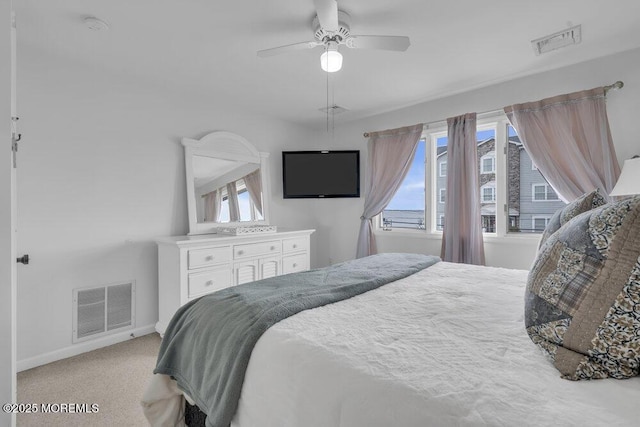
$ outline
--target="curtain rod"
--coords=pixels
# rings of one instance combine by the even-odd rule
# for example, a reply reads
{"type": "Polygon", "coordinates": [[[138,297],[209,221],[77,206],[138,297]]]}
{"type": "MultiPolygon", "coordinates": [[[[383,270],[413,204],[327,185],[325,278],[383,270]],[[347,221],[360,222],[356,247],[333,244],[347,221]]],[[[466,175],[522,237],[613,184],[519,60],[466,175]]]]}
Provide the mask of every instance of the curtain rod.
{"type": "MultiPolygon", "coordinates": [[[[621,81],[617,81],[610,85],[603,86],[605,94],[611,90],[616,90],[621,89],[625,84],[621,81]]],[[[446,119],[439,120],[430,122],[423,125],[423,129],[426,130],[433,126],[447,123],[446,119]]],[[[498,110],[484,111],[486,112],[477,113],[477,116],[484,116],[496,114],[505,110],[501,109],[496,109],[498,110]]],[[[370,132],[366,132],[362,135],[366,138],[370,137],[370,132]]]]}

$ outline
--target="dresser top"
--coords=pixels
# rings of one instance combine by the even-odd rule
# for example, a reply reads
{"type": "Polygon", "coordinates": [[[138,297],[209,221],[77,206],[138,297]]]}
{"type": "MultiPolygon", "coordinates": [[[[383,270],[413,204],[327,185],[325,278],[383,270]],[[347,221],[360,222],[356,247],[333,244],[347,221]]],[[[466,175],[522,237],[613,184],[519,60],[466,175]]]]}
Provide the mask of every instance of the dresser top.
{"type": "Polygon", "coordinates": [[[228,243],[236,243],[246,241],[262,241],[272,239],[276,239],[306,235],[311,235],[316,229],[305,229],[301,230],[285,229],[280,229],[276,232],[266,233],[259,233],[247,235],[208,234],[160,237],[155,239],[157,244],[168,244],[182,246],[217,243],[223,244],[228,243]]]}

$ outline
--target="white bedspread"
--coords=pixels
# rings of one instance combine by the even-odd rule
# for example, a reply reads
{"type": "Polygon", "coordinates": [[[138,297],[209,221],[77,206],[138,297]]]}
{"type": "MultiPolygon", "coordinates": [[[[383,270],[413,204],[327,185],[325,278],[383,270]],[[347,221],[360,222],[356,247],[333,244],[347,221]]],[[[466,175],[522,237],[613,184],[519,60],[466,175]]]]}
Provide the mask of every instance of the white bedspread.
{"type": "Polygon", "coordinates": [[[275,325],[262,336],[252,353],[233,427],[306,427],[473,426],[478,425],[517,426],[636,426],[640,419],[640,377],[627,380],[601,380],[573,382],[561,379],[558,372],[529,339],[523,326],[523,300],[526,272],[522,271],[460,265],[441,262],[417,274],[339,303],[302,312],[275,325]]]}

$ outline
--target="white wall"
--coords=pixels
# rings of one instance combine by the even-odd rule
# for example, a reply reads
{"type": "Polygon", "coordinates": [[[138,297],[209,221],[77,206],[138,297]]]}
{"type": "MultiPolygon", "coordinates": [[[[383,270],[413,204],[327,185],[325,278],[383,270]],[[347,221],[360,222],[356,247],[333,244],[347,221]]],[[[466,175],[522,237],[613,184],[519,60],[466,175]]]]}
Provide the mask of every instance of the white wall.
{"type": "MultiPolygon", "coordinates": [[[[610,93],[608,97],[608,114],[619,161],[640,153],[640,143],[637,136],[637,118],[640,111],[640,50],[634,50],[577,65],[531,76],[453,96],[428,102],[358,121],[336,126],[335,140],[341,142],[340,148],[360,148],[362,162],[366,157],[366,142],[362,132],[387,129],[419,123],[438,121],[468,112],[479,112],[492,111],[511,104],[537,100],[551,96],[609,84],[621,79],[625,84],[624,88],[610,93]]],[[[360,217],[363,210],[363,198],[348,203],[341,200],[324,200],[314,209],[319,218],[318,228],[323,230],[322,244],[316,256],[320,265],[354,258],[360,217]]],[[[501,239],[486,239],[485,248],[488,265],[515,268],[529,268],[535,256],[537,239],[505,238],[501,239]]],[[[440,255],[440,240],[396,231],[378,233],[379,251],[419,252],[440,255]]],[[[562,55],[561,51],[552,54],[562,55]]]]}
{"type": "Polygon", "coordinates": [[[279,154],[283,149],[295,149],[311,139],[308,131],[285,122],[249,115],[240,110],[228,110],[223,102],[213,99],[197,103],[165,88],[149,86],[146,82],[132,80],[126,75],[110,75],[100,70],[50,57],[47,53],[22,49],[18,79],[22,137],[18,175],[18,202],[19,250],[31,255],[31,265],[20,269],[18,280],[18,368],[23,369],[73,354],[108,342],[72,345],[72,289],[104,285],[134,279],[136,283],[137,334],[151,332],[157,319],[157,253],[154,237],[185,234],[188,230],[182,137],[199,138],[210,131],[223,130],[238,133],[254,143],[259,150],[270,152],[273,223],[285,227],[310,228],[316,224],[310,211],[305,211],[305,204],[298,204],[295,211],[282,200],[281,161],[279,154]]]}

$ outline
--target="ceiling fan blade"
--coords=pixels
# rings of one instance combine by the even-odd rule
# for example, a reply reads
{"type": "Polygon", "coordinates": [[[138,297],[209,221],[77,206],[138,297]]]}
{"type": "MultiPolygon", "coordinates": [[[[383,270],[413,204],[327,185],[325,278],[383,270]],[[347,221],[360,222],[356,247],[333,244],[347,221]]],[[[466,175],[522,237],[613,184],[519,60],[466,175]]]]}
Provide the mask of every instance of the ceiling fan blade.
{"type": "Polygon", "coordinates": [[[351,35],[345,44],[350,48],[369,49],[376,49],[398,51],[406,51],[410,45],[410,41],[409,37],[403,36],[359,36],[351,35]]]}
{"type": "Polygon", "coordinates": [[[285,53],[301,50],[310,49],[316,47],[322,43],[315,41],[310,41],[308,42],[304,42],[287,45],[258,51],[257,54],[260,57],[268,57],[285,53]]]}
{"type": "Polygon", "coordinates": [[[319,22],[322,28],[326,31],[330,31],[334,32],[338,30],[339,26],[338,17],[338,8],[336,0],[314,0],[314,4],[317,14],[319,22]]]}

